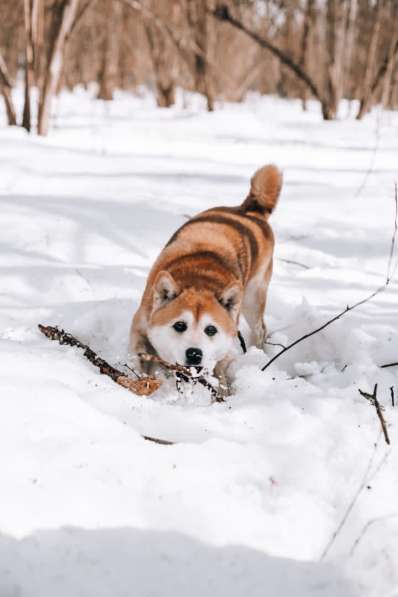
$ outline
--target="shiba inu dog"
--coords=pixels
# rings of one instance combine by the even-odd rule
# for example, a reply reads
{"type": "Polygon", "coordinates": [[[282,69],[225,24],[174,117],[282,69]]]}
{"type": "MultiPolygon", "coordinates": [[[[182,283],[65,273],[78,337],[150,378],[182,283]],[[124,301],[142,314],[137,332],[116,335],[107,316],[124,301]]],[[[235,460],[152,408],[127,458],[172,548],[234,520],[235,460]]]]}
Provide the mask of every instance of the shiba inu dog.
{"type": "MultiPolygon", "coordinates": [[[[282,175],[274,165],[265,165],[253,175],[248,195],[239,207],[217,207],[200,213],[182,225],[173,235],[157,259],[149,275],[140,306],[134,316],[130,333],[130,354],[153,353],[170,362],[190,366],[199,366],[212,371],[225,382],[226,367],[230,364],[233,345],[238,332],[239,316],[243,314],[251,330],[250,343],[263,349],[266,333],[263,316],[266,304],[267,292],[272,272],[274,237],[268,219],[276,205],[282,187],[282,175]]],[[[140,367],[149,374],[148,363],[142,362],[140,367]]]]}

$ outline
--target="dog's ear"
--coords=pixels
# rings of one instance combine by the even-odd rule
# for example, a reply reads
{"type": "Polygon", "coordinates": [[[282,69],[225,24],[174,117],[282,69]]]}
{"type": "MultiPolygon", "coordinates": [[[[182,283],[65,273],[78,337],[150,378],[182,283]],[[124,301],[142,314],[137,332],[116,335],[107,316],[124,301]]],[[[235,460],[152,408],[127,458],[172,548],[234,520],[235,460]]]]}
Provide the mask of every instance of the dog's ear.
{"type": "Polygon", "coordinates": [[[238,282],[233,282],[225,288],[219,296],[218,299],[222,305],[228,312],[233,320],[234,320],[236,323],[239,315],[242,298],[242,285],[238,282]]]}
{"type": "Polygon", "coordinates": [[[159,272],[157,276],[155,281],[154,288],[153,309],[155,310],[169,302],[173,300],[179,293],[179,288],[177,284],[174,279],[169,272],[164,270],[159,272]]]}

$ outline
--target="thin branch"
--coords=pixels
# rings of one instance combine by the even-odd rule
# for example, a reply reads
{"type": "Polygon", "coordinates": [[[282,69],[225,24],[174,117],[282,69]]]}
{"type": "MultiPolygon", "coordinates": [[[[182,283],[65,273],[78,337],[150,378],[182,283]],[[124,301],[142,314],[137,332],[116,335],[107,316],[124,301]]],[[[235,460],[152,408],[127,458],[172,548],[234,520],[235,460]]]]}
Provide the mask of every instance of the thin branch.
{"type": "Polygon", "coordinates": [[[139,379],[132,379],[123,372],[117,369],[98,356],[88,345],[84,344],[72,335],[57,327],[53,326],[45,326],[39,323],[38,328],[47,338],[58,341],[62,345],[67,345],[84,350],[84,355],[94,366],[99,368],[101,374],[106,375],[119,385],[138,395],[150,395],[159,388],[161,384],[160,380],[150,377],[143,377],[139,379]]]}
{"type": "Polygon", "coordinates": [[[293,260],[282,258],[277,258],[278,261],[297,266],[307,270],[311,269],[311,267],[303,263],[293,260]]]}
{"type": "Polygon", "coordinates": [[[376,156],[378,151],[380,140],[380,134],[381,112],[381,106],[377,115],[376,121],[375,136],[374,146],[371,153],[371,154],[368,168],[364,175],[362,180],[354,195],[354,199],[358,199],[365,187],[369,177],[372,173],[374,168],[376,156]]]}
{"type": "Polygon", "coordinates": [[[358,545],[361,541],[369,529],[371,527],[375,524],[398,516],[398,513],[393,513],[391,514],[372,519],[367,522],[362,529],[360,533],[354,542],[349,552],[349,556],[352,557],[358,545]]]}
{"type": "Polygon", "coordinates": [[[390,388],[391,399],[392,407],[395,407],[395,401],[394,388],[392,385],[390,388]]]}
{"type": "Polygon", "coordinates": [[[387,282],[389,283],[391,279],[395,272],[396,268],[392,269],[392,266],[394,255],[395,242],[398,230],[398,183],[395,181],[395,193],[394,197],[395,201],[395,212],[394,227],[394,231],[391,243],[387,271],[387,282]]]}
{"type": "Polygon", "coordinates": [[[295,340],[280,351],[265,364],[260,370],[264,371],[275,361],[286,352],[298,344],[321,331],[350,312],[370,301],[378,295],[385,291],[391,283],[394,272],[395,273],[396,267],[393,269],[392,267],[398,228],[398,185],[395,183],[395,210],[394,227],[388,261],[386,277],[384,284],[379,287],[370,294],[342,311],[319,327],[295,340]]]}
{"type": "Polygon", "coordinates": [[[175,445],[175,442],[167,440],[165,440],[149,436],[143,435],[142,438],[148,441],[149,441],[162,445],[175,445]]]}
{"type": "Polygon", "coordinates": [[[360,483],[356,491],[346,509],[343,516],[324,549],[321,554],[320,561],[325,559],[345,524],[349,516],[357,502],[360,495],[368,483],[368,477],[372,467],[380,440],[381,431],[373,448],[368,463],[363,475],[360,483]]]}
{"type": "Polygon", "coordinates": [[[268,345],[275,346],[285,349],[286,347],[286,346],[280,343],[271,342],[269,341],[265,341],[264,344],[268,345]]]}
{"type": "Polygon", "coordinates": [[[387,368],[391,367],[398,366],[398,362],[392,362],[394,363],[389,363],[381,365],[380,364],[380,368],[387,368]]]}
{"type": "Polygon", "coordinates": [[[239,330],[238,331],[237,335],[239,340],[242,351],[245,355],[247,352],[247,348],[246,343],[242,334],[239,330]]]}
{"type": "Polygon", "coordinates": [[[267,39],[258,35],[256,32],[249,29],[241,22],[233,17],[230,13],[228,6],[224,5],[220,5],[214,10],[210,10],[207,12],[217,19],[222,22],[227,22],[244,33],[262,47],[268,50],[278,58],[280,62],[290,69],[311,91],[316,98],[323,104],[324,100],[322,94],[317,85],[314,81],[299,63],[295,62],[289,55],[273,44],[267,39]]]}
{"type": "Polygon", "coordinates": [[[375,407],[378,418],[379,418],[384,438],[387,444],[390,445],[390,440],[387,429],[387,425],[382,411],[383,409],[379,402],[377,398],[377,384],[375,384],[373,394],[370,394],[359,389],[358,390],[361,396],[365,398],[375,407]]]}

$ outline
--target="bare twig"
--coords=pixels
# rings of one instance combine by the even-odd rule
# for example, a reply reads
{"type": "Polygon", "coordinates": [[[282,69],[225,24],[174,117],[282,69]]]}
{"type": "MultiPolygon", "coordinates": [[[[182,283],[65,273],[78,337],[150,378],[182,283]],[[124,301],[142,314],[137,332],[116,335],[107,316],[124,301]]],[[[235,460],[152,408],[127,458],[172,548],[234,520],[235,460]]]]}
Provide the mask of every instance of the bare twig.
{"type": "Polygon", "coordinates": [[[224,400],[216,388],[209,383],[204,376],[200,375],[199,371],[202,368],[188,367],[182,365],[170,363],[158,356],[147,353],[138,353],[139,358],[148,362],[157,363],[162,367],[177,374],[179,378],[185,381],[197,382],[207,389],[210,393],[213,399],[217,402],[223,402],[224,400]],[[196,370],[196,375],[191,371],[196,370]]]}
{"type": "Polygon", "coordinates": [[[284,349],[285,347],[286,346],[280,343],[278,343],[267,341],[265,341],[264,344],[274,346],[276,346],[284,349]]]}
{"type": "Polygon", "coordinates": [[[241,346],[242,351],[245,355],[247,352],[247,348],[246,343],[242,334],[239,330],[238,331],[237,335],[241,346]]]}
{"type": "Polygon", "coordinates": [[[300,267],[307,270],[311,269],[311,267],[303,263],[293,260],[282,258],[278,258],[278,261],[293,265],[300,267]]]}
{"type": "Polygon", "coordinates": [[[384,438],[387,444],[390,445],[390,441],[387,429],[387,425],[382,411],[383,409],[379,402],[377,398],[377,384],[375,384],[373,394],[370,394],[359,389],[358,388],[359,393],[371,403],[375,407],[378,418],[379,418],[384,438]]]}
{"type": "Polygon", "coordinates": [[[371,527],[377,523],[382,522],[391,518],[394,518],[398,516],[398,513],[393,513],[391,514],[372,519],[367,522],[362,529],[360,533],[354,542],[350,550],[349,554],[350,558],[354,553],[359,543],[360,543],[364,536],[371,527]]]}
{"type": "Polygon", "coordinates": [[[45,326],[39,323],[38,328],[47,338],[58,341],[62,345],[67,345],[80,348],[84,351],[84,355],[94,366],[98,367],[101,373],[108,376],[119,385],[138,395],[150,395],[159,388],[161,384],[160,380],[150,377],[144,377],[137,379],[132,379],[125,374],[108,363],[100,357],[88,346],[80,341],[72,335],[57,327],[51,326],[45,326]]]}
{"type": "Polygon", "coordinates": [[[380,365],[380,368],[387,368],[391,367],[398,366],[398,362],[395,362],[391,363],[380,365]]]}
{"type": "Polygon", "coordinates": [[[348,505],[343,516],[324,549],[321,554],[320,558],[321,562],[326,557],[341,531],[354,507],[355,506],[360,495],[368,483],[368,477],[372,467],[378,447],[381,435],[381,431],[373,448],[369,460],[359,485],[354,495],[348,505]]]}
{"type": "Polygon", "coordinates": [[[392,386],[390,387],[390,391],[391,397],[392,407],[395,407],[395,402],[394,387],[392,386]]]}
{"type": "Polygon", "coordinates": [[[168,440],[165,440],[149,436],[143,435],[143,439],[162,445],[173,445],[176,443],[168,440]]]}
{"type": "Polygon", "coordinates": [[[395,193],[394,197],[395,201],[395,210],[394,227],[394,231],[391,242],[390,251],[387,269],[387,283],[390,283],[391,279],[396,271],[397,264],[393,270],[392,266],[394,257],[395,242],[398,230],[398,183],[395,181],[395,193]]]}
{"type": "Polygon", "coordinates": [[[361,194],[366,185],[368,178],[372,174],[374,167],[376,157],[379,146],[380,138],[380,132],[381,110],[380,106],[376,120],[375,139],[374,146],[371,153],[370,160],[368,168],[363,177],[361,182],[354,195],[354,199],[357,199],[361,194]]]}
{"type": "Polygon", "coordinates": [[[286,352],[298,344],[328,327],[330,325],[343,317],[348,313],[368,302],[386,290],[390,284],[396,269],[396,266],[393,270],[393,262],[398,226],[398,188],[396,183],[395,185],[395,193],[394,197],[395,203],[395,209],[394,226],[388,260],[386,278],[384,283],[370,294],[364,298],[358,301],[354,304],[350,306],[349,305],[342,311],[319,327],[295,340],[280,351],[265,364],[260,370],[264,371],[276,360],[286,352]]]}

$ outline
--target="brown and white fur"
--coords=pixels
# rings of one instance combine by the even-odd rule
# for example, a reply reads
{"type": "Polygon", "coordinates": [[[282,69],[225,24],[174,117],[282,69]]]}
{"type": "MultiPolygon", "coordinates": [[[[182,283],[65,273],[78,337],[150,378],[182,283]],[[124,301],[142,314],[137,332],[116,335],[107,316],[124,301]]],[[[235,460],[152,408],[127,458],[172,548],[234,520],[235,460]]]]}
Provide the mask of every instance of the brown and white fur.
{"type": "MultiPolygon", "coordinates": [[[[224,380],[226,367],[230,364],[233,344],[237,335],[240,313],[244,316],[251,330],[250,343],[263,349],[266,333],[263,316],[266,304],[267,291],[271,276],[274,238],[268,219],[276,205],[282,185],[282,175],[274,165],[267,165],[257,171],[252,178],[249,194],[239,207],[218,207],[202,212],[188,221],[175,232],[159,256],[149,275],[140,306],[134,316],[130,333],[130,353],[134,355],[144,352],[156,354],[167,361],[184,365],[199,365],[211,371],[224,380]],[[214,334],[208,335],[209,330],[214,334]]],[[[148,373],[145,362],[140,365],[148,373]]]]}

